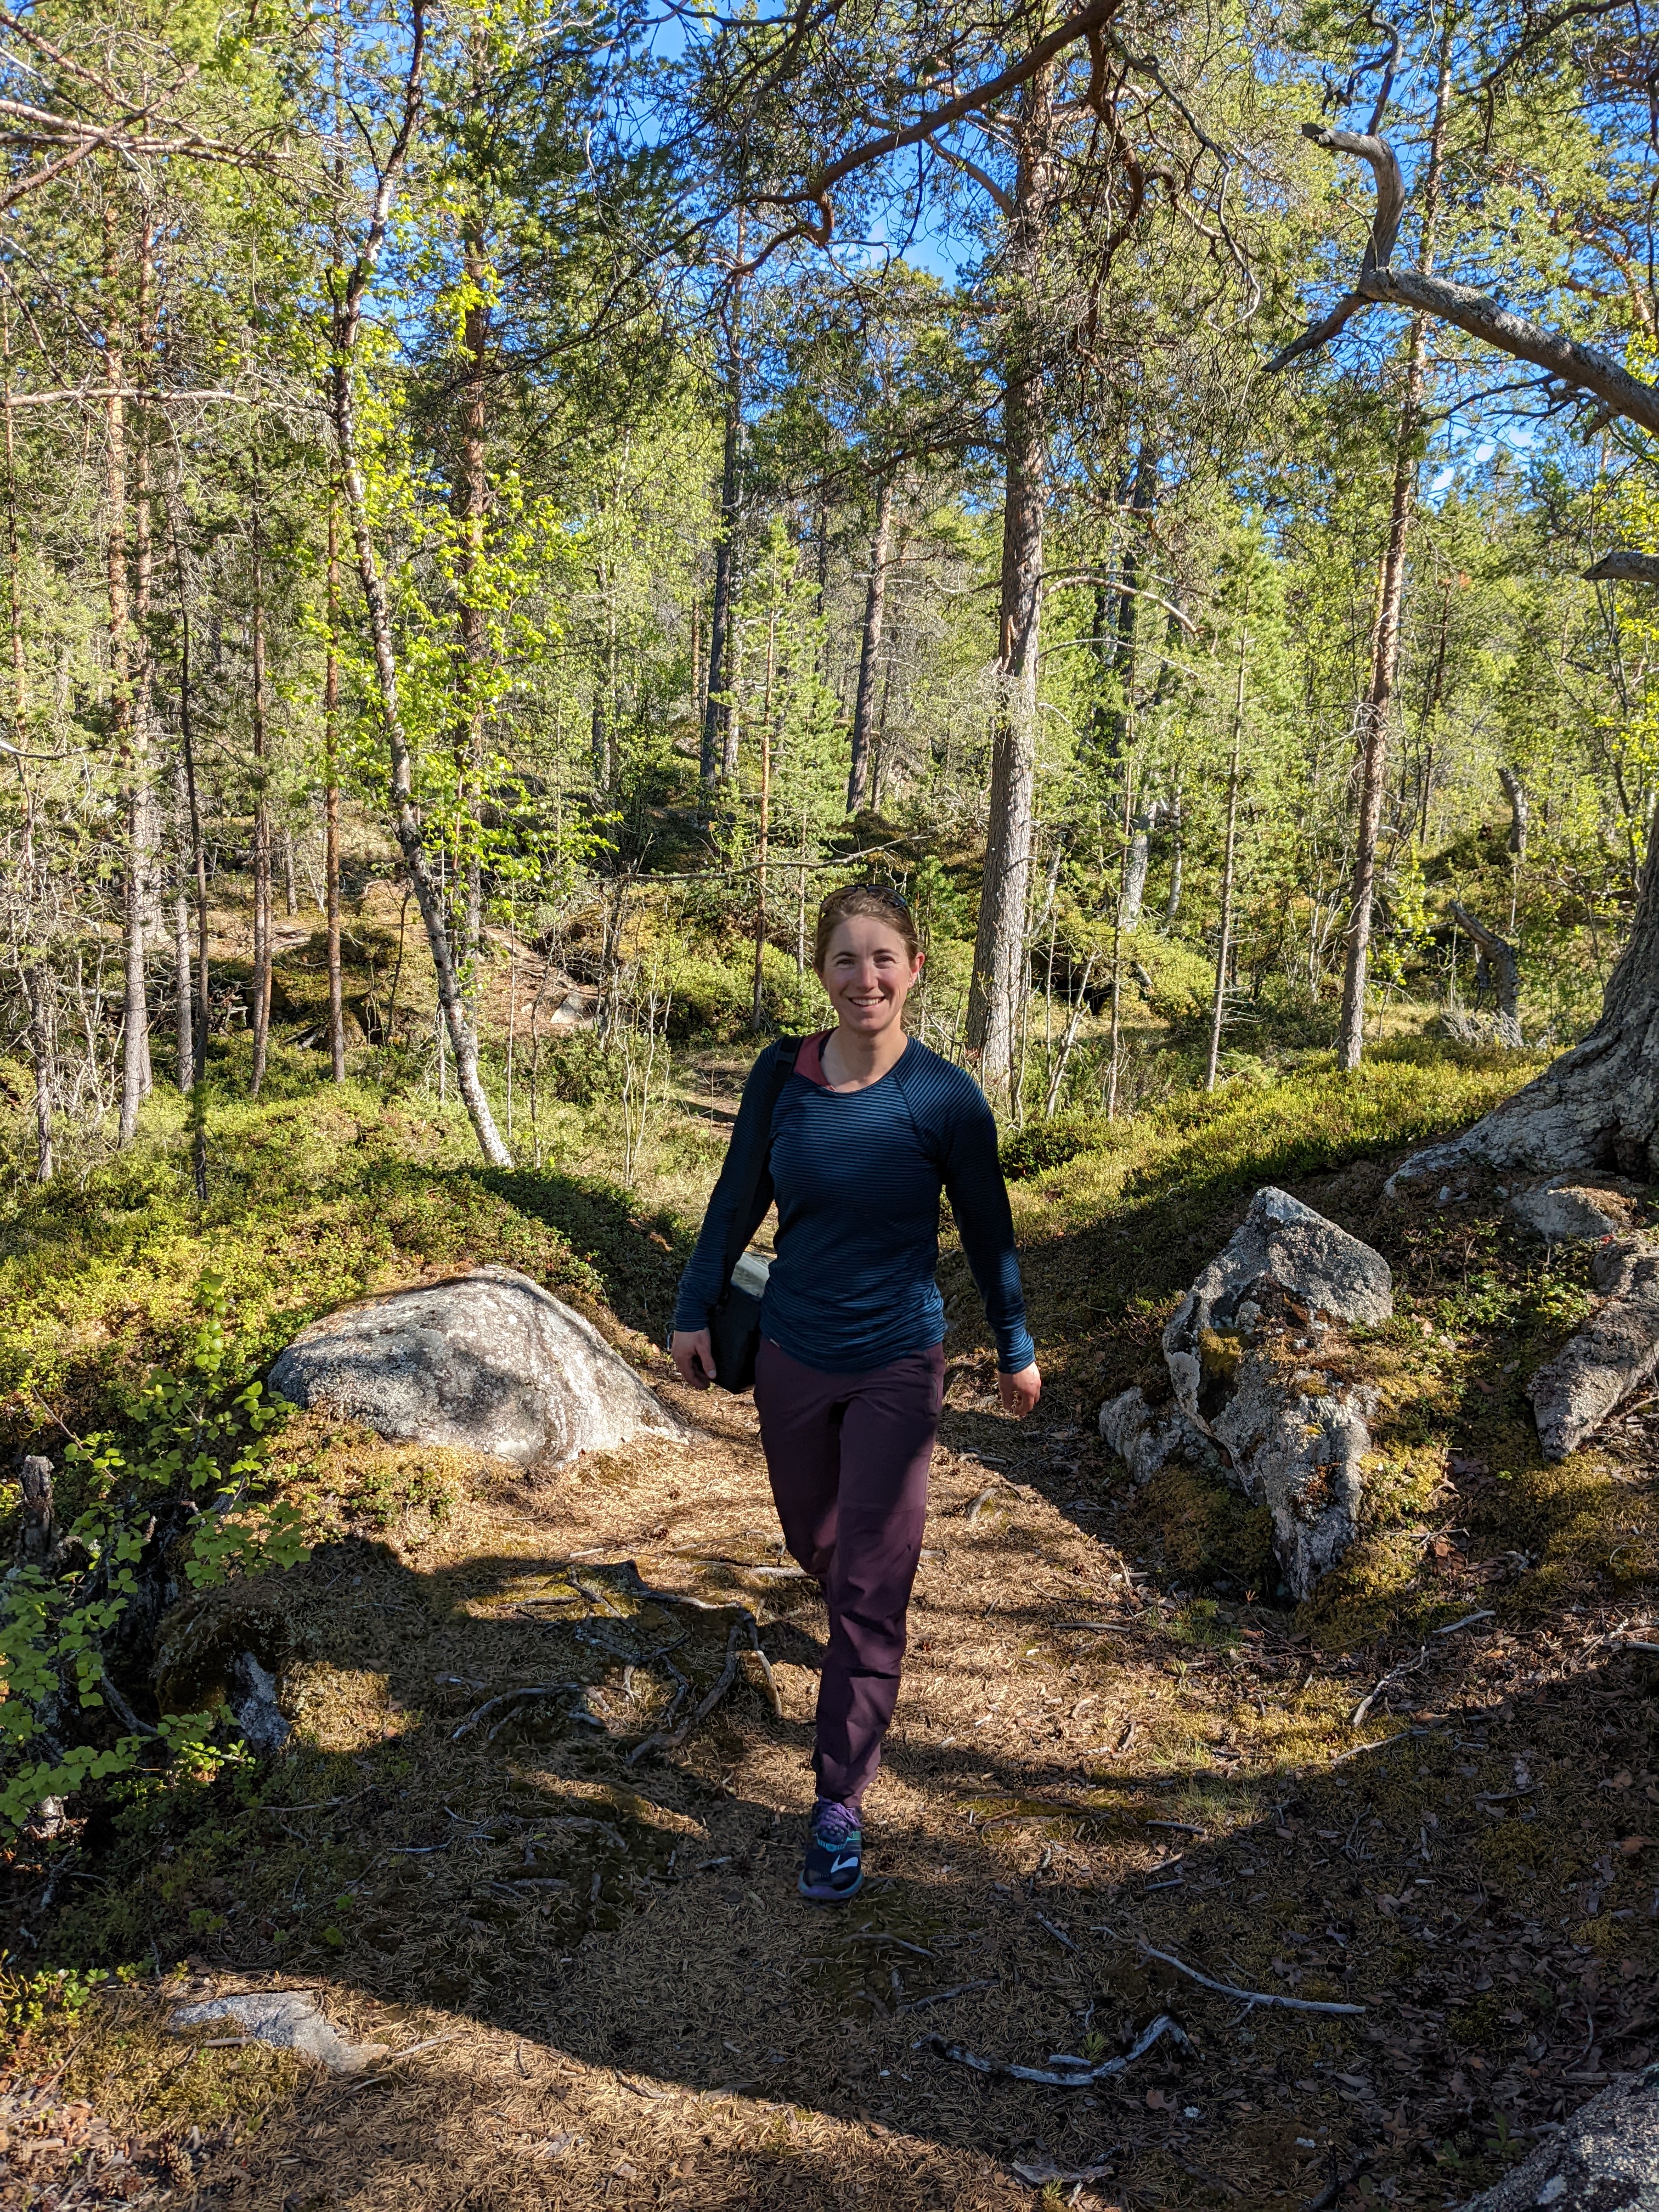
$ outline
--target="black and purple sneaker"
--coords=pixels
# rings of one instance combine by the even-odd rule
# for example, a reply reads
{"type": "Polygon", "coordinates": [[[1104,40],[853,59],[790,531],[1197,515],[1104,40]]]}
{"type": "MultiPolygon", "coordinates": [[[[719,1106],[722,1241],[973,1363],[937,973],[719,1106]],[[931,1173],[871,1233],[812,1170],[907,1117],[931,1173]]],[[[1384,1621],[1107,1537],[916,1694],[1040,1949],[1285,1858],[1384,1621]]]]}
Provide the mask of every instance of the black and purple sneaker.
{"type": "Polygon", "coordinates": [[[857,1813],[838,1802],[819,1799],[815,1805],[804,1866],[798,1886],[801,1895],[816,1902],[845,1902],[856,1894],[863,1882],[861,1830],[857,1813]]]}

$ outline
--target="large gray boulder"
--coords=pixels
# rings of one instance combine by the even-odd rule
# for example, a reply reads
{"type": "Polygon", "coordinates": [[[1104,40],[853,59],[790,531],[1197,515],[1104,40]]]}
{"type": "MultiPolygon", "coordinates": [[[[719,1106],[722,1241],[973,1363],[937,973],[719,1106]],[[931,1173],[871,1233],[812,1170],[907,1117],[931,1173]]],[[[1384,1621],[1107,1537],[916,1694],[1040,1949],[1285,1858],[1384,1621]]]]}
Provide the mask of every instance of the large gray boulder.
{"type": "Polygon", "coordinates": [[[1591,1273],[1607,1300],[1590,1322],[1533,1377],[1528,1387],[1545,1458],[1559,1462],[1580,1447],[1623,1401],[1651,1379],[1659,1365],[1659,1254],[1638,1237],[1610,1240],[1594,1254],[1591,1273]]]}
{"type": "Polygon", "coordinates": [[[1243,1495],[1270,1510],[1273,1549],[1291,1595],[1303,1599],[1355,1540],[1375,1393],[1329,1370],[1319,1358],[1333,1329],[1379,1322],[1393,1313],[1391,1273],[1380,1255],[1285,1192],[1267,1187],[1256,1193],[1245,1221],[1221,1255],[1202,1272],[1168,1323],[1161,1340],[1174,1402],[1156,1406],[1138,1386],[1101,1408],[1100,1432],[1141,1483],[1172,1459],[1220,1474],[1243,1495]]]}
{"type": "Polygon", "coordinates": [[[1659,2065],[1610,2087],[1579,2109],[1559,2132],[1549,2137],[1492,2187],[1464,2208],[1464,2212],[1659,2212],[1659,2065]]]}
{"type": "Polygon", "coordinates": [[[506,1267],[485,1266],[456,1278],[386,1293],[313,1322],[277,1357],[269,1377],[271,1392],[299,1406],[360,1423],[385,1437],[475,1450],[538,1469],[561,1467],[585,1451],[614,1449],[642,1433],[682,1437],[684,1427],[589,1322],[531,1279],[506,1267]]]}
{"type": "Polygon", "coordinates": [[[1393,1315],[1391,1271],[1379,1254],[1284,1191],[1267,1186],[1256,1192],[1244,1221],[1221,1255],[1200,1273],[1166,1327],[1161,1341],[1179,1404],[1188,1415],[1197,1415],[1202,1384],[1202,1340],[1205,1333],[1229,1333],[1261,1310],[1261,1286],[1270,1285],[1280,1301],[1306,1309],[1306,1320],[1323,1314],[1348,1325],[1382,1322],[1393,1315]]]}

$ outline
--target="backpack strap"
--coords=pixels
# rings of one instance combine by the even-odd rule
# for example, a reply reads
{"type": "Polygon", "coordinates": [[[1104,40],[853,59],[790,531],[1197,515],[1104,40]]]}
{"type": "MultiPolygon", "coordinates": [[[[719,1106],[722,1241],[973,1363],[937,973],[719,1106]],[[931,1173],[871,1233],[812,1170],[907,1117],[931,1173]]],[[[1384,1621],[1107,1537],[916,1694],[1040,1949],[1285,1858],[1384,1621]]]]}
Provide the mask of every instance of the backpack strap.
{"type": "Polygon", "coordinates": [[[801,1040],[781,1036],[769,1048],[774,1060],[767,1084],[765,1104],[756,1139],[744,1163],[734,1199],[723,1263],[722,1291],[730,1285],[732,1271],[771,1203],[773,1192],[769,1173],[772,1122],[780,1098],[793,1070],[801,1040]]]}

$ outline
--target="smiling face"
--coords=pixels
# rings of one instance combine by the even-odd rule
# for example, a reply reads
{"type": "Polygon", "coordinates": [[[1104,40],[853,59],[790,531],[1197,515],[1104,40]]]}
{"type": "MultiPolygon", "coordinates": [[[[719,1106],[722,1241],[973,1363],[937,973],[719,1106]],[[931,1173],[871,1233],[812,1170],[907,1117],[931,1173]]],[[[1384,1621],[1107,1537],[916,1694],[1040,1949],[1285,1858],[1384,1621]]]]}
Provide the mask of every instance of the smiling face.
{"type": "Polygon", "coordinates": [[[837,923],[817,973],[833,1004],[839,1024],[848,1031],[867,1037],[878,1036],[901,1020],[905,997],[921,973],[922,959],[919,953],[913,961],[902,936],[890,925],[872,915],[853,915],[837,923]]]}

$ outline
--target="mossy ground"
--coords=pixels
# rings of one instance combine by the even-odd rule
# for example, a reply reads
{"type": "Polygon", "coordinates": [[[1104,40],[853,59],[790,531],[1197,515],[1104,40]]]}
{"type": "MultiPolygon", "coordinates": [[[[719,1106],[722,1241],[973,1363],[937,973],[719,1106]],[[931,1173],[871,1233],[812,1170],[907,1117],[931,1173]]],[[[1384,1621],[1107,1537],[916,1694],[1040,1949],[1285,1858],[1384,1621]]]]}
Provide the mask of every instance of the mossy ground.
{"type": "MultiPolygon", "coordinates": [[[[416,2204],[1005,2207],[1103,2164],[1077,2201],[1136,2207],[1462,2200],[1655,2036],[1655,1660],[1626,1644],[1650,1617],[1659,1538],[1645,1408],[1559,1468],[1540,1463],[1522,1388],[1589,1307],[1583,1260],[1522,1241],[1489,1188],[1449,1205],[1382,1200],[1388,1166],[1407,1144],[1474,1117],[1530,1064],[1401,1043],[1346,1081],[1320,1068],[1164,1104],[1014,1186],[1047,1392],[1027,1429],[1000,1419],[979,1327],[960,1320],[906,1690],[869,1817],[877,1881],[846,1915],[812,1914],[792,1890],[822,1612],[783,1575],[749,1409],[678,1399],[706,1432],[684,1449],[653,1443],[538,1486],[483,1463],[296,1419],[281,1446],[319,1547],[307,1565],[220,1600],[281,1620],[295,1748],[209,1784],[131,1782],[94,1803],[71,1849],[12,1854],[10,1970],[135,1968],[134,1978],[73,2014],[14,1989],[15,2075],[126,2130],[155,2185],[249,2207],[416,2204]],[[1136,1493],[1097,1441],[1095,1409],[1152,1362],[1169,1307],[1264,1182],[1279,1182],[1379,1247],[1396,1271],[1397,1317],[1354,1347],[1382,1394],[1363,1542],[1297,1613],[1273,1605],[1261,1518],[1217,1486],[1173,1470],[1136,1493]],[[161,2032],[180,1966],[197,1984],[311,1984],[343,2021],[412,2054],[364,2087],[313,2081],[269,2051],[177,2045],[161,2032]],[[1164,2006],[1194,2040],[1085,2094],[980,2078],[928,2039],[1030,2065],[1057,2051],[1108,2056],[1164,2006]],[[668,1656],[700,1692],[754,1618],[776,1689],[747,1673],[680,1751],[629,1762],[672,1690],[668,1656]],[[1247,1990],[1364,2005],[1352,2015],[1250,2008],[1200,1989],[1153,1950],[1247,1990]],[[507,1687],[582,1685],[526,1707],[494,1737],[467,1717],[507,1687]]],[[[417,1093],[363,1079],[337,1091],[285,1054],[265,1103],[238,1104],[234,1055],[211,1106],[208,1207],[191,1196],[183,1119],[158,1097],[134,1153],[12,1206],[0,1255],[0,1406],[9,1444],[119,1418],[131,1383],[182,1341],[201,1270],[225,1275],[250,1367],[307,1317],[364,1290],[485,1258],[520,1265],[587,1310],[672,1398],[657,1340],[743,1060],[727,1048],[682,1063],[632,1192],[621,1191],[603,1103],[548,1108],[541,1172],[483,1173],[459,1124],[417,1093]]],[[[179,1663],[221,1648],[209,1607],[179,1663]]]]}

